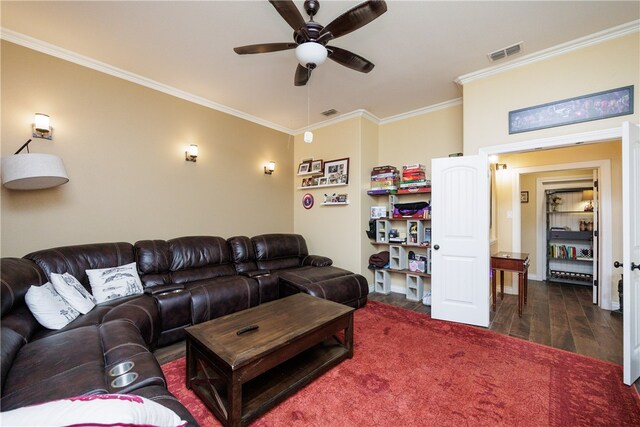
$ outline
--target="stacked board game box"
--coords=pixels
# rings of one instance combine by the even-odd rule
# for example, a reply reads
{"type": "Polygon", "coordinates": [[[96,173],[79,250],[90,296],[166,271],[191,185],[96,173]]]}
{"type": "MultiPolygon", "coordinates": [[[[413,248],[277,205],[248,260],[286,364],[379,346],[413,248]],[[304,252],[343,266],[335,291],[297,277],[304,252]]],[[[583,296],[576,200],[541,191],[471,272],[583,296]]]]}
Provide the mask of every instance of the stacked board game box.
{"type": "Polygon", "coordinates": [[[396,167],[387,165],[388,166],[378,166],[373,168],[371,174],[371,185],[368,194],[385,194],[397,191],[399,179],[399,172],[396,167]]]}
{"type": "Polygon", "coordinates": [[[402,168],[401,180],[399,186],[400,191],[409,193],[416,192],[425,192],[429,190],[431,185],[430,180],[427,179],[426,174],[426,167],[421,164],[412,164],[408,165],[404,165],[402,168]]]}

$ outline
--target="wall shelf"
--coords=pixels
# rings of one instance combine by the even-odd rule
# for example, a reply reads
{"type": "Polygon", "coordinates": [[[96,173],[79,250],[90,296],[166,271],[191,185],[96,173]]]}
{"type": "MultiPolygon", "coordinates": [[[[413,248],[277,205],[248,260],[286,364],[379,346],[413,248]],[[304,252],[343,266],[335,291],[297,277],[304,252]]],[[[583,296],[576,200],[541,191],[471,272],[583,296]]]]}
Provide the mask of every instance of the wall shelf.
{"type": "Polygon", "coordinates": [[[341,183],[339,184],[333,184],[317,185],[302,187],[300,186],[296,188],[299,190],[306,190],[319,188],[334,187],[347,186],[348,184],[341,183]]]}

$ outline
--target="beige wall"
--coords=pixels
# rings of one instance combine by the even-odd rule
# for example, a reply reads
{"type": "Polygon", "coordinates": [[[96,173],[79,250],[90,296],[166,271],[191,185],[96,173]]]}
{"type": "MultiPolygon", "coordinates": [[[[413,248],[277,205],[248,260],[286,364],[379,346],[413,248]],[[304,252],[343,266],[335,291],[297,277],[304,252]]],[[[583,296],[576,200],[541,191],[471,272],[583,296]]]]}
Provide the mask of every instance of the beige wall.
{"type": "Polygon", "coordinates": [[[294,199],[294,231],[306,237],[309,253],[327,256],[333,259],[336,266],[357,272],[361,270],[361,239],[365,229],[362,223],[362,199],[360,195],[362,186],[362,172],[363,168],[361,156],[363,141],[363,118],[354,118],[315,130],[312,144],[304,143],[300,134],[295,137],[294,161],[296,165],[303,159],[314,158],[326,161],[349,158],[349,182],[347,186],[299,189],[302,177],[296,176],[297,170],[292,171],[294,199]],[[325,194],[330,195],[334,193],[348,195],[349,205],[343,206],[321,206],[325,194]],[[310,209],[303,209],[302,198],[305,193],[313,194],[315,205],[310,209]]]}
{"type": "Polygon", "coordinates": [[[640,33],[635,33],[630,35],[576,50],[569,53],[500,73],[490,77],[473,81],[464,85],[464,154],[477,154],[478,148],[541,138],[618,127],[623,121],[640,122],[640,33]],[[623,86],[635,85],[635,114],[511,135],[508,134],[508,112],[519,109],[623,86]]]}
{"type": "Polygon", "coordinates": [[[445,157],[452,153],[463,152],[462,103],[451,107],[389,123],[380,126],[380,137],[379,160],[380,164],[388,164],[398,167],[406,164],[421,163],[427,165],[429,177],[431,159],[439,157],[445,157]]]}
{"type": "Polygon", "coordinates": [[[46,55],[3,41],[1,56],[2,156],[12,155],[29,137],[34,112],[49,113],[54,130],[54,141],[35,139],[30,146],[31,151],[56,154],[63,158],[70,180],[68,184],[50,190],[20,191],[1,190],[1,256],[21,256],[30,251],[60,245],[159,238],[164,239],[187,235],[219,235],[225,237],[239,234],[252,235],[269,232],[291,232],[293,228],[292,185],[293,139],[286,134],[46,55]],[[199,145],[200,153],[197,163],[186,162],[183,157],[186,146],[192,143],[199,145]],[[270,160],[277,162],[276,172],[271,176],[263,174],[263,165],[270,160]]]}

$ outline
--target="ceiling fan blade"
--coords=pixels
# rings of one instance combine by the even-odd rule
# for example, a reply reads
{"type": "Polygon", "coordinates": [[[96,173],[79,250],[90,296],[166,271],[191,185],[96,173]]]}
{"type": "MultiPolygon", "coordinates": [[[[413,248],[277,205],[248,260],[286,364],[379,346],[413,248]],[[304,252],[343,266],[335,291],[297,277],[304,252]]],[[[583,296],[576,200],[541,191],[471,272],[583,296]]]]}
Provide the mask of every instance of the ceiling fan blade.
{"type": "Polygon", "coordinates": [[[358,29],[372,21],[387,11],[387,6],[384,0],[370,0],[356,6],[335,19],[321,30],[320,36],[327,32],[331,32],[334,38],[338,38],[358,29]]]}
{"type": "Polygon", "coordinates": [[[306,68],[299,64],[298,65],[295,74],[294,81],[294,85],[297,86],[303,86],[307,84],[309,78],[311,73],[311,69],[306,68]]]}
{"type": "Polygon", "coordinates": [[[292,29],[297,30],[305,25],[305,22],[299,10],[291,0],[268,0],[274,7],[277,11],[291,27],[292,29]]]}
{"type": "Polygon", "coordinates": [[[347,50],[332,46],[327,46],[328,53],[328,57],[334,61],[346,67],[360,72],[367,73],[371,71],[375,65],[368,60],[347,50]]]}
{"type": "Polygon", "coordinates": [[[235,53],[242,55],[245,54],[252,54],[273,52],[285,50],[293,49],[297,47],[297,43],[267,43],[263,44],[248,45],[234,48],[235,53]]]}

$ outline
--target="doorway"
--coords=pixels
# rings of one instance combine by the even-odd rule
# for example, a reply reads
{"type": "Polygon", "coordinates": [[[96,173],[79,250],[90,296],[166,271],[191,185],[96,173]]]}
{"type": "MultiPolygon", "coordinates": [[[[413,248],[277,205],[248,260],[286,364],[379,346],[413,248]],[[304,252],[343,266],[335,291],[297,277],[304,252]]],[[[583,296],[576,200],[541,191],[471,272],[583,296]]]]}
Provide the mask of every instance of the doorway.
{"type": "Polygon", "coordinates": [[[613,271],[613,259],[620,254],[622,236],[620,227],[621,217],[619,202],[621,195],[621,140],[608,140],[585,144],[578,144],[567,147],[530,151],[516,151],[499,155],[499,162],[507,165],[507,169],[497,171],[496,184],[499,199],[496,207],[497,243],[494,247],[502,251],[529,252],[534,264],[530,271],[530,277],[535,280],[546,280],[546,218],[543,206],[545,188],[559,188],[575,185],[582,187],[590,185],[596,179],[599,183],[598,209],[599,219],[599,243],[595,250],[600,261],[598,275],[598,294],[594,300],[602,309],[611,310],[617,308],[617,279],[613,271]],[[523,216],[530,216],[532,211],[536,212],[534,230],[523,230],[522,225],[523,216]],[[523,189],[522,182],[535,175],[537,180],[532,188],[530,181],[523,189]],[[520,197],[522,191],[528,191],[529,203],[523,203],[520,197]],[[537,204],[537,209],[532,209],[532,202],[537,204]],[[568,159],[581,160],[567,163],[568,159]],[[617,203],[614,211],[612,201],[617,203]],[[595,179],[592,174],[595,169],[595,179]]]}

